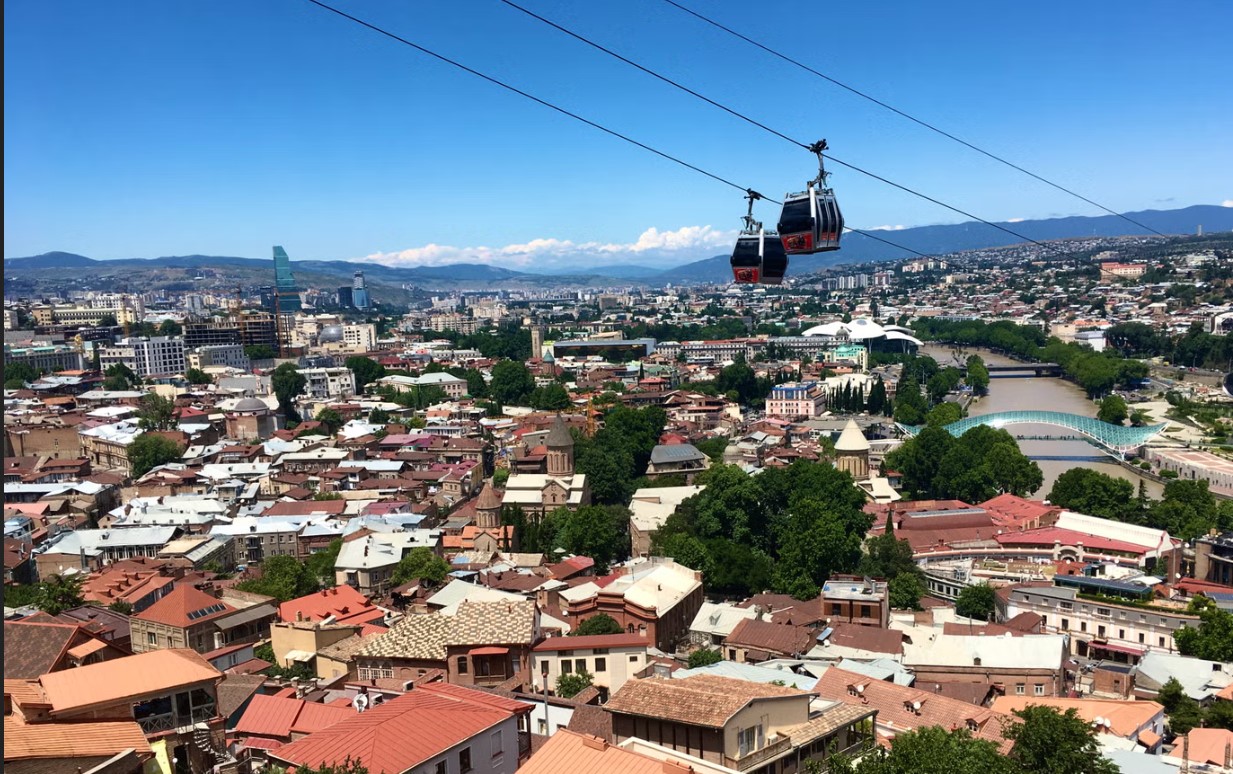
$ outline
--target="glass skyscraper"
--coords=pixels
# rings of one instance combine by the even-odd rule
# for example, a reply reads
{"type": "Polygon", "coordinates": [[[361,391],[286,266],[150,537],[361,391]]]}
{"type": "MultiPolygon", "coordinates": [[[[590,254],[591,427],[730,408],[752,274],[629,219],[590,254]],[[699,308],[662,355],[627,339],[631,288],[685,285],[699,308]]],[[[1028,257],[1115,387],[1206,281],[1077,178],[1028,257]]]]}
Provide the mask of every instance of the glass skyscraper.
{"type": "Polygon", "coordinates": [[[295,279],[291,269],[288,255],[281,246],[274,246],[273,251],[275,270],[275,280],[278,296],[278,312],[285,314],[292,314],[301,311],[301,301],[295,279]]]}
{"type": "Polygon", "coordinates": [[[360,310],[365,310],[369,309],[371,305],[371,301],[364,276],[362,271],[356,271],[353,278],[352,293],[352,303],[355,309],[360,310]]]}

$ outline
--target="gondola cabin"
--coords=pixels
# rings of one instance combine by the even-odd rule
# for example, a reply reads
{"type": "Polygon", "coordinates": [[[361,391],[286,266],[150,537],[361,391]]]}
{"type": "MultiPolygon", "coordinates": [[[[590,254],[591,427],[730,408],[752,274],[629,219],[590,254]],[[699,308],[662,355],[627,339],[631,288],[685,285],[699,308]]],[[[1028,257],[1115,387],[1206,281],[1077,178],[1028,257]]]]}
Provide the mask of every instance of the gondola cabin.
{"type": "Polygon", "coordinates": [[[806,192],[786,196],[778,225],[778,231],[786,254],[805,254],[839,250],[844,221],[832,189],[818,189],[811,185],[806,192]]]}
{"type": "Polygon", "coordinates": [[[739,235],[730,260],[733,271],[734,282],[741,284],[782,284],[787,267],[788,261],[781,242],[776,235],[759,230],[757,233],[739,235]]]}

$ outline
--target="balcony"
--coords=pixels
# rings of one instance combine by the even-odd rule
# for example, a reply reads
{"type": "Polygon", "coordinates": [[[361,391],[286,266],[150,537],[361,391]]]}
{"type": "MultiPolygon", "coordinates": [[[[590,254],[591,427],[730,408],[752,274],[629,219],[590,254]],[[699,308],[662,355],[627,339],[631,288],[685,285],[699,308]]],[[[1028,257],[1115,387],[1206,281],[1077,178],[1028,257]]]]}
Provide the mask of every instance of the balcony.
{"type": "Polygon", "coordinates": [[[791,749],[791,738],[785,735],[780,735],[776,740],[767,744],[761,748],[750,752],[743,756],[736,758],[725,756],[725,766],[742,771],[747,771],[784,754],[791,749]]]}

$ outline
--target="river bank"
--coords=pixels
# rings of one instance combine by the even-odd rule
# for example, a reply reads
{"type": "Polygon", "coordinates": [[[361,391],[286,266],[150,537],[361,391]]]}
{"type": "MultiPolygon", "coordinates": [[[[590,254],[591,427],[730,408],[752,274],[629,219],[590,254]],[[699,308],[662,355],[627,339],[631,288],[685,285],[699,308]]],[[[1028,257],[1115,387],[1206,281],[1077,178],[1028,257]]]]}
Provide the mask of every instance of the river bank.
{"type": "MultiPolygon", "coordinates": [[[[1092,417],[1098,413],[1098,405],[1087,398],[1083,390],[1074,383],[1059,377],[995,377],[991,378],[988,394],[972,401],[968,408],[970,417],[1003,412],[1033,410],[1054,411],[1092,417]]],[[[1044,475],[1043,486],[1032,496],[1045,498],[1060,475],[1076,467],[1087,467],[1130,482],[1137,488],[1142,481],[1149,497],[1158,498],[1163,494],[1163,482],[1154,476],[1145,476],[1142,471],[1116,460],[1083,441],[1071,440],[1033,440],[1019,439],[1019,446],[1025,454],[1036,461],[1044,475]]],[[[981,348],[961,348],[960,359],[978,353],[989,365],[1016,365],[1021,363],[1005,355],[981,348]]],[[[942,365],[953,365],[955,347],[927,343],[919,353],[931,356],[942,365]]],[[[1050,426],[1025,424],[1010,428],[1015,435],[1032,436],[1057,435],[1064,432],[1050,426]]]]}

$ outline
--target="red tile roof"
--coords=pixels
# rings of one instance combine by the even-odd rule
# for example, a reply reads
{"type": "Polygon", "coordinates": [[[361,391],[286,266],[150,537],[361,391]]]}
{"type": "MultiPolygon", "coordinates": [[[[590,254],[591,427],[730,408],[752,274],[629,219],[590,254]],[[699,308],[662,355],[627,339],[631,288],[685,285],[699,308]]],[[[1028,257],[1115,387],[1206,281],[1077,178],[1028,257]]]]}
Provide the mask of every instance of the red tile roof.
{"type": "Polygon", "coordinates": [[[340,763],[347,757],[360,760],[370,771],[397,774],[407,771],[515,716],[516,712],[530,712],[531,706],[500,697],[452,685],[436,683],[422,686],[361,713],[352,713],[349,718],[271,752],[271,758],[290,764],[313,766],[340,763]]]}
{"type": "Polygon", "coordinates": [[[145,610],[132,617],[137,619],[159,623],[178,628],[186,628],[236,611],[236,608],[207,593],[187,584],[180,584],[164,597],[145,610]]]}
{"type": "Polygon", "coordinates": [[[284,602],[279,607],[279,618],[285,622],[297,621],[297,613],[308,621],[320,621],[332,615],[338,624],[366,623],[383,620],[384,612],[374,606],[370,600],[359,591],[350,586],[342,585],[284,602]]]}
{"type": "Polygon", "coordinates": [[[1145,548],[1140,545],[1093,535],[1058,527],[1044,527],[1023,532],[1004,533],[995,538],[1000,545],[1019,545],[1052,547],[1056,543],[1066,546],[1074,546],[1081,543],[1085,549],[1112,551],[1139,555],[1145,552],[1145,548]]]}
{"type": "Polygon", "coordinates": [[[904,732],[927,726],[939,726],[949,730],[968,728],[969,720],[979,728],[972,735],[998,744],[1003,754],[1009,751],[1012,741],[1002,736],[1002,724],[1011,722],[1013,718],[982,707],[913,688],[875,679],[868,676],[834,667],[827,669],[814,687],[814,692],[823,698],[850,704],[859,704],[878,711],[877,724],[882,734],[887,727],[896,732],[904,732]],[[914,710],[909,708],[914,701],[920,703],[920,709],[914,710]]]}
{"type": "Polygon", "coordinates": [[[237,724],[234,732],[238,735],[251,735],[289,740],[292,732],[309,734],[329,727],[356,714],[354,710],[348,707],[318,704],[295,698],[259,694],[254,696],[237,724]]]}
{"type": "Polygon", "coordinates": [[[12,761],[32,759],[106,757],[132,749],[144,759],[152,756],[152,751],[143,731],[137,723],[132,721],[79,723],[42,723],[30,725],[21,724],[12,718],[4,718],[4,760],[6,764],[12,761]]]}

